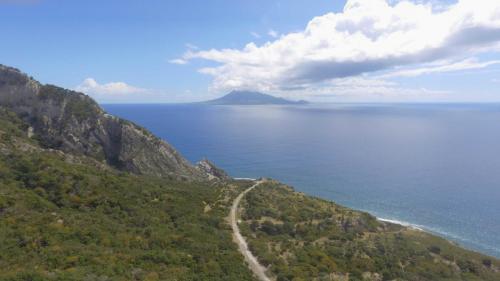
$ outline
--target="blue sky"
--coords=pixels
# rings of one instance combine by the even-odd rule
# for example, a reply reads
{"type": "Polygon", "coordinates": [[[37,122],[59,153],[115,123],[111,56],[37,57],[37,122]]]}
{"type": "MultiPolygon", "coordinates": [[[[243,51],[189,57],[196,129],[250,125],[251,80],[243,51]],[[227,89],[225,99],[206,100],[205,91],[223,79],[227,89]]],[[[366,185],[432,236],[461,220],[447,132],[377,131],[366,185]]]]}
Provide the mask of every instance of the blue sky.
{"type": "Polygon", "coordinates": [[[500,5],[488,0],[436,1],[409,2],[376,0],[326,1],[221,0],[207,1],[126,1],[0,0],[0,29],[2,36],[0,47],[0,63],[17,67],[45,83],[50,83],[86,92],[102,102],[138,102],[143,103],[197,101],[215,97],[235,89],[258,90],[289,98],[302,98],[320,102],[457,101],[487,102],[500,100],[500,47],[500,5]],[[427,36],[428,27],[423,21],[434,21],[438,27],[427,36]],[[402,17],[394,21],[394,14],[402,17]],[[420,18],[410,16],[421,13],[420,18]],[[444,37],[451,40],[441,42],[444,37]],[[464,26],[456,26],[465,21],[464,26]]]}

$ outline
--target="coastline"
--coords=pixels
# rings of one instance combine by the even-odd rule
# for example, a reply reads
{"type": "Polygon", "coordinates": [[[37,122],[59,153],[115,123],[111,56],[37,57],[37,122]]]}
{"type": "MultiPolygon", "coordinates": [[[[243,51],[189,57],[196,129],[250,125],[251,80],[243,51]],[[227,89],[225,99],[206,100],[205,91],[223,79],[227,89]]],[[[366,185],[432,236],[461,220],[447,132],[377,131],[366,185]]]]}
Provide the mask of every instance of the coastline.
{"type": "Polygon", "coordinates": [[[253,178],[247,178],[241,177],[243,178],[233,178],[233,180],[238,181],[257,181],[257,179],[253,178]]]}
{"type": "MultiPolygon", "coordinates": [[[[134,105],[129,107],[111,106],[108,111],[146,125],[154,132],[168,140],[193,162],[205,157],[218,164],[232,176],[246,178],[270,177],[295,187],[298,191],[332,201],[347,207],[364,211],[378,217],[404,221],[420,225],[425,230],[450,239],[477,251],[500,257],[500,250],[489,250],[500,247],[500,239],[495,234],[500,233],[500,225],[495,218],[500,208],[497,202],[498,189],[489,184],[500,181],[500,176],[489,173],[495,166],[490,158],[485,159],[492,169],[477,170],[483,176],[472,180],[462,166],[449,158],[441,159],[430,153],[418,154],[403,150],[388,154],[390,149],[385,146],[367,146],[367,155],[395,155],[379,166],[379,157],[369,157],[364,154],[357,154],[352,158],[343,148],[355,148],[359,145],[356,136],[384,141],[404,138],[404,125],[408,123],[404,116],[412,116],[416,122],[426,122],[433,130],[438,123],[455,128],[462,117],[455,121],[454,106],[444,107],[440,116],[426,115],[431,109],[425,108],[410,109],[402,107],[374,111],[367,107],[359,106],[346,111],[326,106],[321,110],[296,111],[264,107],[260,108],[261,116],[243,108],[189,108],[193,114],[210,114],[212,122],[218,121],[215,130],[207,133],[204,125],[185,115],[186,109],[168,106],[143,107],[134,105]],[[346,121],[363,126],[375,118],[383,118],[397,121],[398,128],[402,128],[401,132],[391,130],[391,126],[381,124],[380,130],[358,131],[344,127],[346,121]],[[290,127],[277,127],[277,120],[306,118],[319,126],[315,129],[300,122],[290,127]],[[439,180],[421,163],[439,164],[445,185],[449,190],[441,192],[439,180]],[[476,186],[482,195],[489,190],[496,193],[471,200],[474,195],[473,188],[462,189],[461,186],[476,186]],[[420,159],[406,167],[397,154],[420,159]],[[460,171],[456,177],[446,176],[447,167],[453,167],[453,171],[460,171]],[[328,126],[346,133],[341,136],[328,130],[328,126]],[[188,131],[176,131],[178,124],[193,129],[188,131]],[[276,132],[276,137],[267,139],[266,132],[276,132]],[[239,120],[245,124],[244,128],[230,120],[239,120]],[[315,147],[303,146],[309,142],[316,142],[315,147]],[[396,170],[397,180],[389,175],[396,170]],[[377,174],[369,167],[378,167],[377,174]],[[380,195],[384,193],[391,193],[391,197],[380,195]],[[155,122],[156,118],[162,118],[163,122],[155,122]],[[420,171],[417,179],[413,171],[420,171]],[[196,138],[201,134],[206,134],[204,138],[196,138]],[[346,119],[334,119],[339,115],[346,119]],[[183,139],[194,139],[188,143],[183,139]],[[449,210],[456,210],[450,216],[449,210]],[[332,124],[327,120],[337,120],[332,124]],[[313,136],[323,136],[320,140],[313,136]],[[332,139],[332,144],[324,139],[332,139]],[[361,169],[353,169],[357,165],[361,169]]],[[[453,157],[471,157],[476,160],[475,154],[468,155],[469,148],[454,143],[448,148],[454,152],[453,157]]],[[[434,148],[442,142],[463,137],[462,129],[431,142],[434,148]]],[[[482,133],[487,134],[485,130],[495,126],[487,120],[484,126],[474,122],[466,126],[473,125],[482,133]]],[[[495,147],[485,142],[481,153],[491,155],[495,147]]],[[[483,119],[484,115],[478,108],[478,113],[470,113],[471,117],[483,119]]],[[[428,143],[419,139],[416,144],[424,149],[428,143]]]]}
{"type": "Polygon", "coordinates": [[[389,219],[378,217],[376,217],[377,220],[383,222],[399,225],[410,228],[416,230],[426,232],[430,232],[426,230],[425,231],[424,227],[419,225],[413,224],[406,222],[397,220],[389,219]]]}
{"type": "MultiPolygon", "coordinates": [[[[306,256],[311,255],[318,251],[323,251],[327,253],[342,253],[346,251],[353,251],[349,246],[351,242],[360,247],[359,249],[373,249],[370,245],[378,245],[375,250],[368,250],[367,256],[373,257],[373,261],[380,261],[381,255],[391,259],[395,257],[403,264],[412,265],[408,269],[407,273],[433,277],[428,280],[438,280],[437,276],[454,277],[448,280],[468,280],[476,274],[500,273],[500,265],[494,264],[499,260],[493,255],[488,255],[484,251],[472,250],[443,235],[438,235],[422,226],[408,223],[404,221],[370,215],[365,211],[361,211],[340,205],[331,200],[327,200],[298,191],[291,186],[274,180],[271,185],[258,189],[247,205],[245,235],[252,246],[252,253],[257,257],[263,258],[263,264],[280,264],[280,260],[282,248],[278,246],[289,241],[290,237],[296,237],[296,243],[287,244],[287,250],[292,258],[285,257],[285,261],[294,266],[300,265],[299,261],[292,259],[298,253],[302,253],[306,256]],[[351,222],[350,217],[346,220],[341,214],[352,214],[361,220],[352,223],[353,227],[360,226],[358,233],[370,233],[362,236],[343,236],[340,232],[349,235],[349,225],[345,226],[344,222],[351,222]],[[275,226],[285,213],[290,226],[299,225],[304,227],[285,230],[275,226]],[[338,218],[345,232],[339,231],[335,227],[330,229],[326,226],[332,219],[332,214],[337,214],[333,219],[338,218]],[[259,210],[265,210],[267,206],[272,206],[274,212],[268,216],[259,210]],[[313,241],[312,247],[301,246],[304,241],[313,241]],[[304,210],[290,206],[306,206],[304,210]],[[314,223],[309,223],[312,216],[316,219],[314,223]],[[469,269],[477,270],[471,276],[469,269]],[[322,230],[318,231],[319,227],[324,226],[322,230]],[[249,225],[257,225],[253,229],[249,225]],[[266,230],[263,226],[270,227],[266,230]],[[299,233],[298,237],[293,235],[299,233]]],[[[292,274],[288,267],[280,268],[276,267],[273,272],[281,274],[292,274]]],[[[347,262],[346,272],[351,272],[351,263],[347,262]]],[[[481,278],[477,280],[500,280],[496,278],[481,278]]],[[[245,181],[244,186],[249,187],[249,183],[245,181]]],[[[390,267],[397,271],[399,267],[390,267]]],[[[378,268],[383,271],[385,267],[378,268]]]]}
{"type": "MultiPolygon", "coordinates": [[[[419,231],[442,238],[460,247],[468,250],[495,258],[500,258],[500,256],[493,253],[500,252],[500,248],[493,248],[489,245],[486,245],[477,241],[475,241],[438,229],[418,224],[416,224],[405,221],[395,219],[391,219],[384,217],[380,217],[374,213],[376,212],[367,210],[360,208],[351,207],[346,205],[341,204],[343,206],[351,209],[368,213],[376,218],[377,221],[398,225],[417,231],[419,231]]],[[[257,178],[243,177],[236,177],[232,180],[241,181],[257,181],[257,178]]],[[[333,202],[339,204],[337,201],[331,199],[326,197],[318,197],[319,198],[333,202]]],[[[305,193],[308,196],[317,197],[317,196],[312,195],[305,193]]]]}
{"type": "Polygon", "coordinates": [[[424,232],[428,234],[434,235],[442,238],[450,242],[455,244],[460,247],[477,253],[493,257],[494,258],[500,258],[500,257],[490,252],[494,251],[496,252],[500,251],[500,248],[491,248],[490,246],[455,235],[441,230],[437,230],[432,228],[421,225],[414,224],[407,222],[393,219],[389,219],[380,217],[376,217],[377,221],[394,224],[409,228],[413,230],[424,232]],[[482,250],[477,248],[479,247],[483,248],[482,250]]]}

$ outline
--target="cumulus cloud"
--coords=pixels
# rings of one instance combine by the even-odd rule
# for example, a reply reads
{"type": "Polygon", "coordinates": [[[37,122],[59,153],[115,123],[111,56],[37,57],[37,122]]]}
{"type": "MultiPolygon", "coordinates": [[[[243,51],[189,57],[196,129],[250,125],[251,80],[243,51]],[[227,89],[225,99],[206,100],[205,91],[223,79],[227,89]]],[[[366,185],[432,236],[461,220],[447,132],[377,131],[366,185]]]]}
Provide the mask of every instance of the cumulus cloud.
{"type": "Polygon", "coordinates": [[[92,78],[87,78],[79,85],[73,88],[75,91],[82,92],[94,98],[100,103],[176,103],[183,102],[200,101],[200,97],[198,93],[194,93],[189,90],[181,91],[173,91],[153,89],[148,89],[136,87],[123,82],[113,82],[101,84],[92,78]]]}
{"type": "Polygon", "coordinates": [[[132,86],[127,84],[123,82],[112,82],[103,84],[99,84],[95,79],[91,78],[87,78],[79,85],[75,87],[75,90],[81,92],[91,95],[121,96],[125,95],[146,93],[148,90],[132,86]]]}
{"type": "Polygon", "coordinates": [[[174,64],[180,65],[184,65],[188,63],[188,60],[177,58],[179,59],[175,59],[169,60],[169,63],[174,64]]]}
{"type": "Polygon", "coordinates": [[[258,39],[262,38],[260,37],[262,36],[258,33],[253,31],[249,33],[255,38],[258,39]]]}
{"type": "Polygon", "coordinates": [[[356,76],[356,77],[341,78],[333,79],[327,82],[318,84],[313,84],[306,88],[300,87],[293,88],[293,87],[273,92],[275,95],[291,99],[299,100],[305,97],[310,101],[315,102],[333,102],[337,101],[348,102],[414,102],[423,100],[430,101],[443,101],[449,99],[451,92],[446,90],[429,89],[424,87],[412,88],[405,87],[395,82],[375,77],[356,76]]]}
{"type": "Polygon", "coordinates": [[[392,72],[379,76],[379,78],[404,77],[413,77],[430,74],[436,73],[453,72],[465,70],[482,69],[493,65],[500,64],[500,60],[496,60],[481,62],[474,58],[471,58],[456,62],[449,62],[447,61],[438,63],[437,65],[433,65],[416,68],[413,69],[399,70],[392,72]]]}
{"type": "Polygon", "coordinates": [[[393,101],[398,98],[401,101],[408,101],[417,100],[424,95],[432,99],[446,97],[450,92],[442,90],[433,90],[425,88],[407,88],[399,86],[397,83],[377,78],[371,78],[353,77],[351,78],[341,78],[333,80],[329,86],[320,87],[314,91],[310,92],[310,96],[318,98],[324,98],[349,97],[354,100],[367,101],[371,98],[375,98],[375,101],[380,101],[385,98],[393,101]]]}
{"type": "Polygon", "coordinates": [[[277,38],[279,36],[278,32],[272,29],[271,28],[268,32],[268,35],[272,37],[273,38],[277,38]]]}
{"type": "Polygon", "coordinates": [[[459,0],[454,4],[438,6],[424,1],[348,0],[342,12],[331,13],[311,19],[304,31],[286,34],[275,40],[261,45],[250,43],[241,49],[217,49],[186,52],[180,59],[184,61],[199,59],[216,62],[218,66],[199,69],[200,72],[214,77],[212,88],[218,91],[234,89],[250,89],[268,91],[277,91],[310,87],[327,83],[332,80],[359,76],[365,74],[396,71],[400,68],[416,68],[398,73],[402,76],[412,76],[436,72],[455,71],[462,68],[486,67],[489,62],[483,63],[467,59],[480,53],[499,48],[500,36],[500,1],[492,0],[459,0]],[[423,65],[440,61],[451,62],[449,66],[444,65],[422,68],[423,65]]]}
{"type": "Polygon", "coordinates": [[[191,43],[187,43],[185,44],[186,48],[188,48],[190,50],[197,50],[200,48],[196,45],[191,43]]]}

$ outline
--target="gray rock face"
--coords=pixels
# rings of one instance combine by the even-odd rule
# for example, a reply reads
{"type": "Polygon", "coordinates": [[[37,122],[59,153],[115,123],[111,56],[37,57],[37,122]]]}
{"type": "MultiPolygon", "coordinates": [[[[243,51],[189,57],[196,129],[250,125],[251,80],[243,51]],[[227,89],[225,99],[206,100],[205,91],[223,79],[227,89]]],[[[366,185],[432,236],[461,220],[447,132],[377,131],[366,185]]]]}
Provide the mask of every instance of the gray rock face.
{"type": "Polygon", "coordinates": [[[156,137],[145,129],[130,122],[107,114],[94,100],[84,94],[49,85],[43,85],[22,73],[17,69],[0,65],[0,105],[17,113],[19,117],[31,126],[34,137],[38,138],[41,144],[46,147],[76,154],[82,154],[97,159],[122,170],[140,174],[159,176],[169,176],[191,180],[203,180],[209,176],[193,166],[178,153],[172,146],[156,137]]]}
{"type": "Polygon", "coordinates": [[[197,163],[196,168],[202,172],[208,175],[208,176],[210,180],[214,180],[227,181],[231,179],[231,177],[223,170],[217,167],[211,162],[207,159],[203,159],[203,160],[197,163]]]}

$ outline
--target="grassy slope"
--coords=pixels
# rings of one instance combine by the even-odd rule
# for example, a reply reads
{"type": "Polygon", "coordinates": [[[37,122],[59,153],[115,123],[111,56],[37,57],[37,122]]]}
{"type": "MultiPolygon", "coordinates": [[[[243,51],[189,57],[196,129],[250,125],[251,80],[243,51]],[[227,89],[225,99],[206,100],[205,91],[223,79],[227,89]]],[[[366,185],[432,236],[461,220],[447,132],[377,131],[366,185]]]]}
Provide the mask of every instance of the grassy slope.
{"type": "Polygon", "coordinates": [[[57,152],[41,150],[35,141],[24,137],[27,127],[11,114],[0,109],[0,280],[253,280],[232,240],[230,228],[225,221],[228,212],[230,192],[237,192],[238,187],[178,182],[129,175],[101,166],[89,159],[71,157],[57,152]]]}
{"type": "MultiPolygon", "coordinates": [[[[163,180],[120,173],[93,160],[41,149],[35,141],[25,137],[28,128],[12,114],[0,109],[0,280],[253,280],[231,238],[230,228],[225,221],[232,199],[245,188],[245,184],[215,185],[163,180]]],[[[370,215],[341,207],[329,202],[304,196],[276,183],[260,187],[248,194],[243,203],[245,207],[243,229],[253,250],[265,264],[270,264],[272,273],[280,280],[309,280],[313,278],[331,280],[349,275],[350,280],[436,280],[500,280],[499,263],[493,259],[461,249],[445,240],[420,232],[378,222],[370,215]]]]}
{"type": "Polygon", "coordinates": [[[396,225],[378,222],[375,218],[368,214],[351,210],[326,201],[305,196],[277,183],[271,183],[259,187],[248,194],[242,205],[243,233],[249,240],[250,247],[263,263],[270,266],[270,272],[280,280],[344,280],[348,275],[351,280],[500,280],[500,261],[461,248],[448,241],[423,232],[406,228],[396,225]]]}

